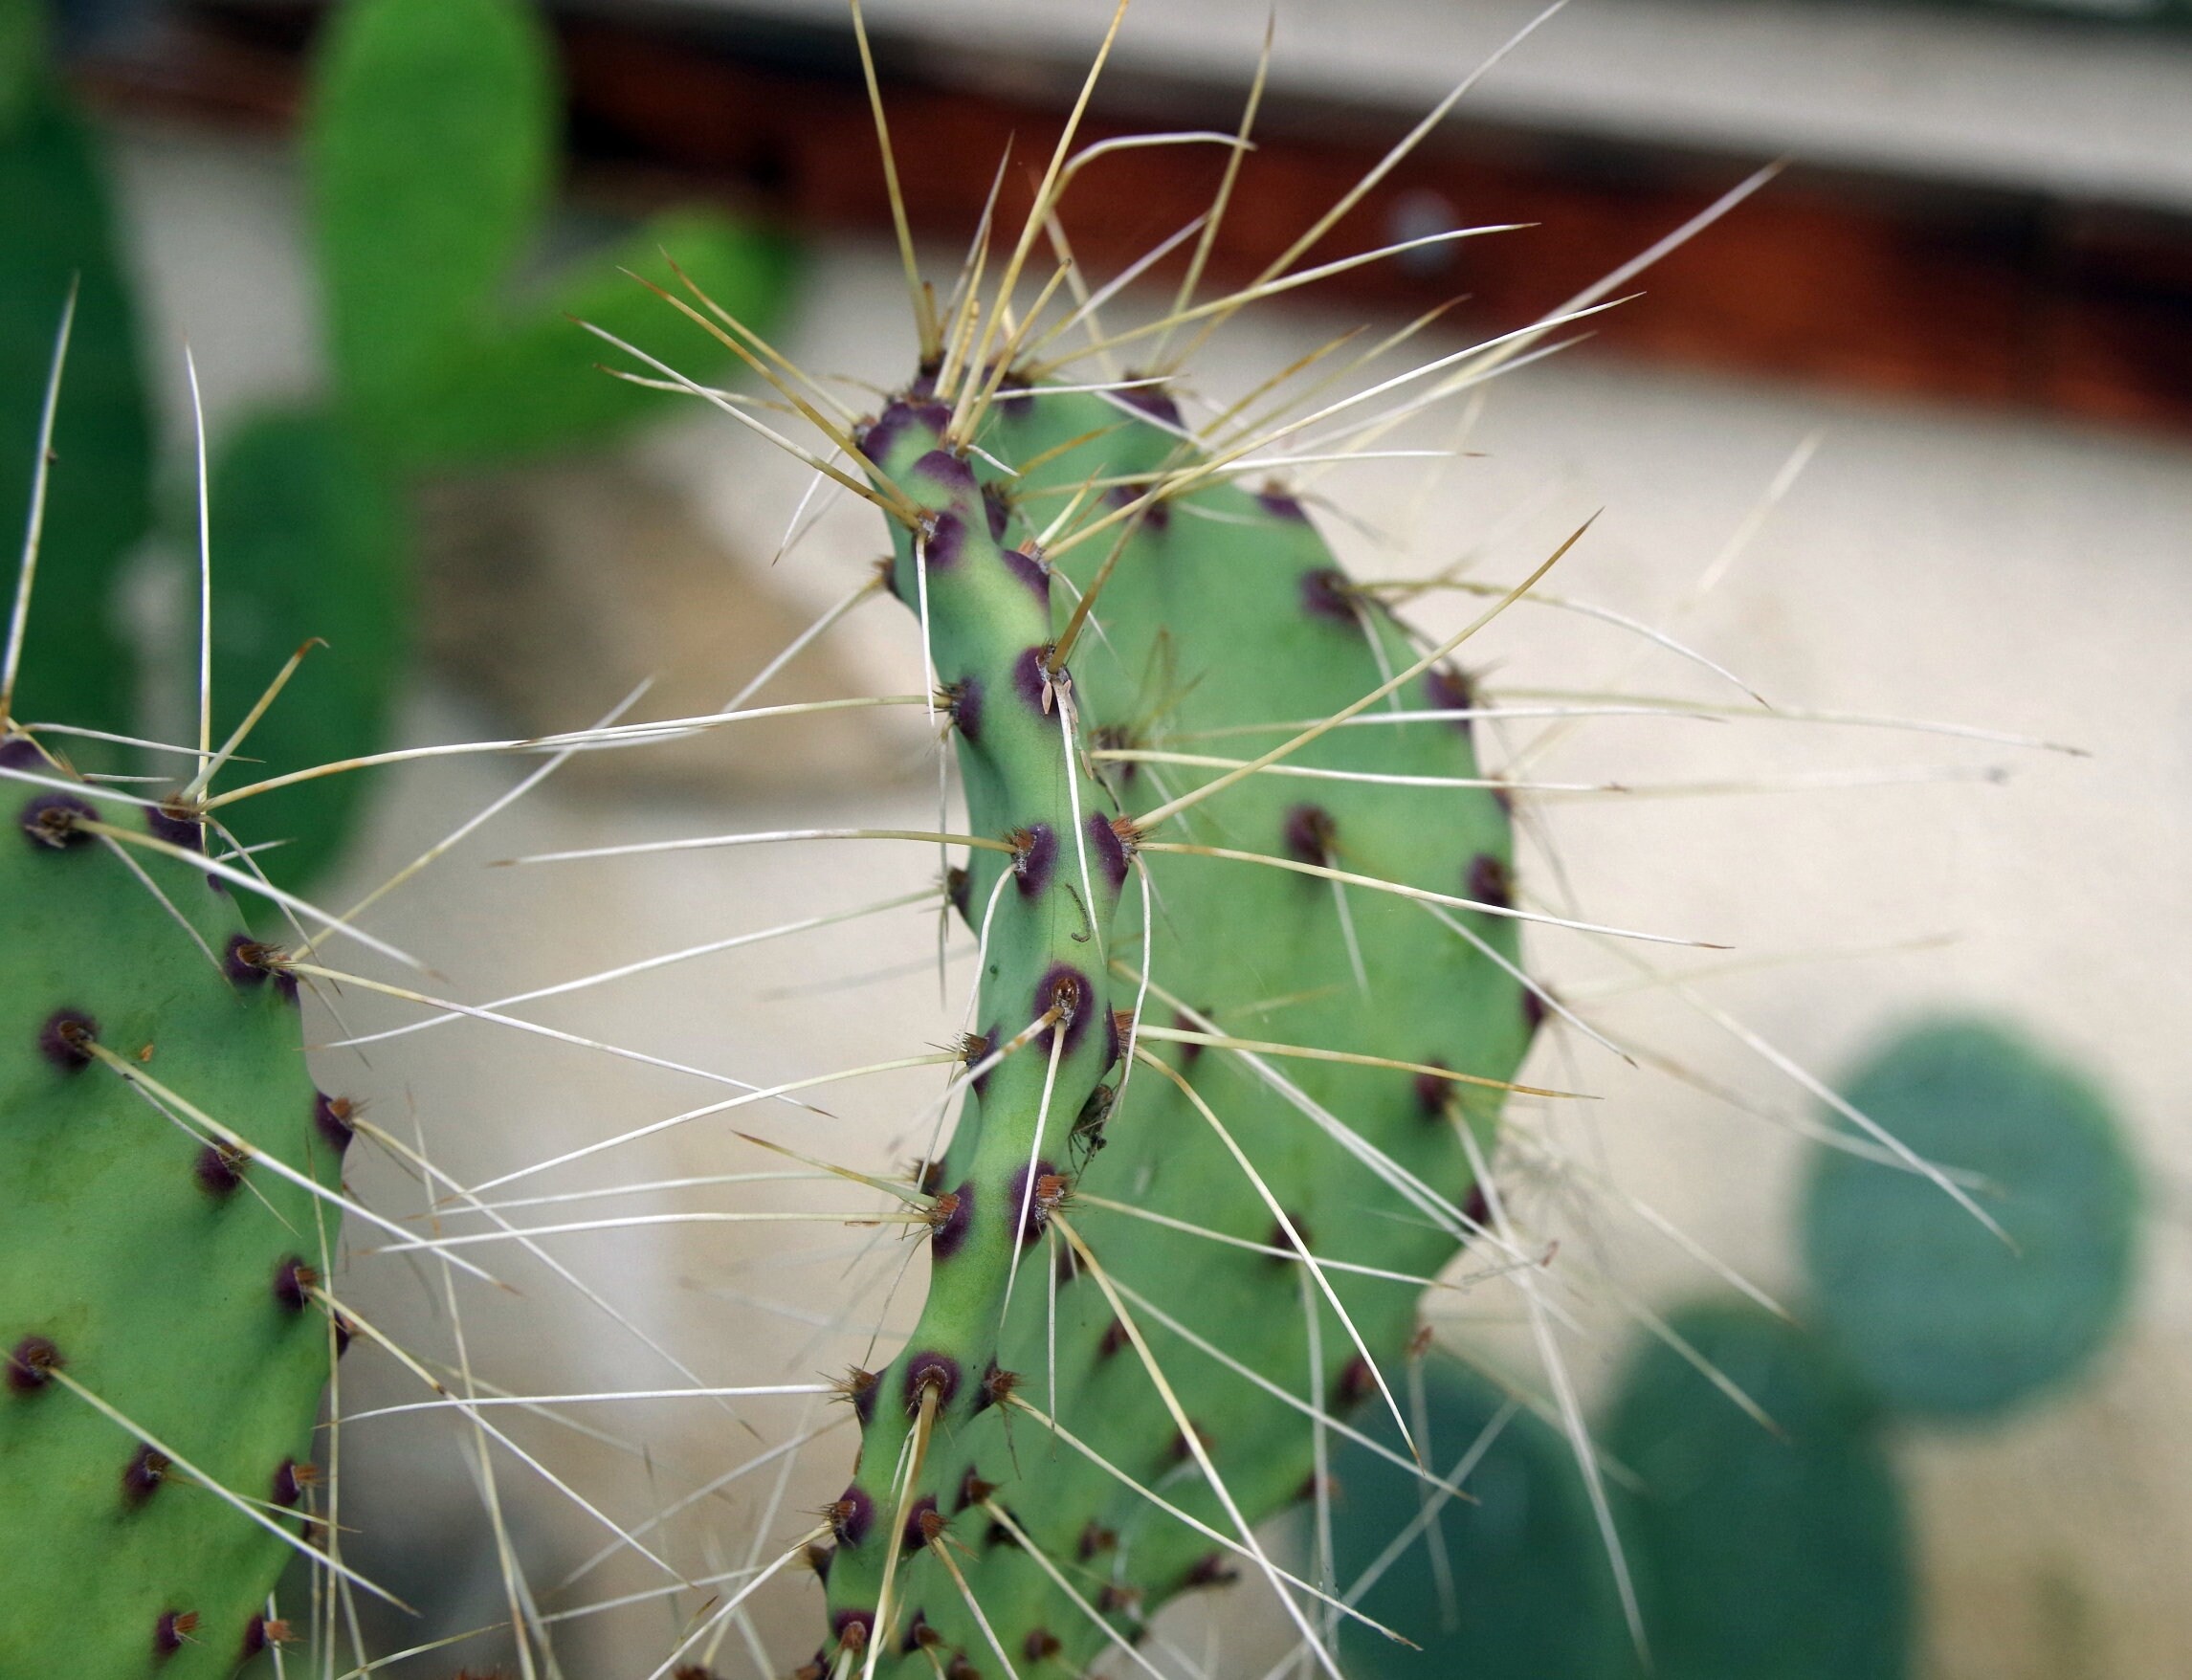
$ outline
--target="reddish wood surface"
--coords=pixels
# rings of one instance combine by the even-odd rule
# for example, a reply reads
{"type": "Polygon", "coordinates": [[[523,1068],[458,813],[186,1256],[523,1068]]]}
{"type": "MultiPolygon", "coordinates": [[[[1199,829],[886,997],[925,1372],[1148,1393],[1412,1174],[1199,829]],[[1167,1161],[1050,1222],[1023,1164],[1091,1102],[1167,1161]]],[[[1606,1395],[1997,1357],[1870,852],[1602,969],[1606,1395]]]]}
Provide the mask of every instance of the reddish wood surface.
{"type": "MultiPolygon", "coordinates": [[[[1609,353],[1971,404],[2009,406],[2160,428],[2192,429],[2192,221],[2023,194],[1795,169],[1641,278],[1642,298],[1593,321],[1590,353],[1609,353]]],[[[718,196],[802,227],[883,229],[889,220],[863,90],[841,52],[827,69],[794,69],[662,28],[573,19],[563,28],[581,186],[718,196]]],[[[1392,240],[1409,211],[1448,214],[1455,225],[1526,220],[1529,230],[1459,243],[1445,263],[1384,263],[1322,284],[1319,298],[1414,312],[1466,294],[1457,316],[1482,331],[1520,324],[1610,270],[1694,213],[1759,162],[1476,127],[1444,131],[1384,182],[1307,259],[1322,260],[1392,240]]],[[[1004,212],[1014,227],[1061,123],[1063,108],[898,77],[887,89],[900,174],[917,230],[957,240],[969,233],[1009,141],[1004,212]]],[[[283,124],[295,114],[300,15],[210,12],[156,52],[97,68],[92,80],[108,99],[162,103],[233,122],[283,124]]],[[[1257,274],[1382,154],[1361,117],[1317,122],[1298,111],[1275,113],[1245,166],[1210,268],[1214,279],[1242,281],[1257,274]]],[[[1075,186],[1064,216],[1078,255],[1097,273],[1130,262],[1206,208],[1223,162],[1216,148],[1169,147],[1120,152],[1093,166],[1075,186]]],[[[1096,112],[1087,138],[1145,130],[1153,105],[1167,122],[1228,122],[1235,94],[1139,89],[1133,122],[1096,112]]]]}

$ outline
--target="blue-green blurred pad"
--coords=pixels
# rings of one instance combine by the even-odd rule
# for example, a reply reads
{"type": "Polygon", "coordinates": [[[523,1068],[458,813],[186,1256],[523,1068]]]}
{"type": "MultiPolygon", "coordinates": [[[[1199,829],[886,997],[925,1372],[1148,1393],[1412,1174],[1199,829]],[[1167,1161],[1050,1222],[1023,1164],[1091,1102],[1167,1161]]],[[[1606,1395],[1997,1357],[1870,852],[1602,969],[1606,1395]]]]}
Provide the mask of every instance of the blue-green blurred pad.
{"type": "Polygon", "coordinates": [[[1887,1406],[1939,1418],[1984,1418],[2069,1380],[2086,1367],[2122,1315],[2133,1274],[2139,1197],[2136,1170],[2106,1104],[2087,1081],[1998,1028],[1970,1022],[1941,1022],[1912,1031],[1892,1044],[1844,1087],[1849,1099],[1925,1159],[1983,1175],[1989,1184],[1974,1197],[2014,1240],[2010,1249],[1931,1183],[1837,1151],[1820,1150],[1812,1168],[1804,1208],[1804,1244],[1819,1315],[1887,1406]]]}
{"type": "Polygon", "coordinates": [[[1644,1492],[1620,1497],[1620,1525],[1641,1599],[1657,1680],[1899,1680],[1908,1672],[1912,1594],[1900,1498],[1865,1402],[1816,1338],[1747,1306],[1704,1306],[1676,1314],[1672,1328],[1770,1416],[1783,1435],[1770,1434],[1673,1350],[1653,1341],[1634,1359],[1616,1401],[1604,1440],[1615,1457],[1643,1479],[1644,1492]]]}
{"type": "MultiPolygon", "coordinates": [[[[1428,1537],[1414,1539],[1362,1598],[1361,1609],[1421,1645],[1413,1651],[1350,1623],[1343,1627],[1342,1647],[1350,1674],[1405,1680],[1616,1680],[1631,1673],[1632,1659],[1608,1561],[1568,1445],[1557,1432],[1525,1411],[1512,1413],[1465,1481],[1476,1504],[1447,1500],[1435,1522],[1446,1563],[1444,1585],[1428,1537]]],[[[1336,1450],[1335,1555],[1340,1586],[1349,1589],[1436,1495],[1420,1478],[1351,1442],[1336,1450]]],[[[1428,1384],[1427,1448],[1440,1476],[1446,1476],[1506,1409],[1501,1393],[1478,1377],[1441,1372],[1428,1384]]],[[[1366,1430],[1377,1419],[1366,1406],[1355,1418],[1366,1430]]],[[[1397,1439],[1388,1421],[1378,1435],[1391,1446],[1397,1439]]]]}

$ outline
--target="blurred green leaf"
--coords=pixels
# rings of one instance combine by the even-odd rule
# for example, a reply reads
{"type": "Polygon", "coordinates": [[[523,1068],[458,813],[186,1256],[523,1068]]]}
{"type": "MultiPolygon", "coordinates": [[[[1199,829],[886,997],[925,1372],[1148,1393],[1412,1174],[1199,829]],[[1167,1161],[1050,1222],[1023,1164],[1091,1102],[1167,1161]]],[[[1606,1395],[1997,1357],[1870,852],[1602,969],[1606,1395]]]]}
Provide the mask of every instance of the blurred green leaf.
{"type": "Polygon", "coordinates": [[[1886,1406],[1937,1418],[1988,1418],[2083,1371],[2123,1315],[2132,1283],[2139,1197],[2136,1169],[2105,1103],[2090,1084],[2005,1032],[1980,1023],[1948,1021],[1925,1026],[1895,1040],[1843,1087],[1849,1099],[1926,1160],[1982,1175],[1974,1196],[2016,1244],[2008,1247],[1926,1179],[1833,1150],[1815,1153],[1803,1212],[1804,1248],[1820,1315],[1886,1406]]]}
{"type": "Polygon", "coordinates": [[[535,237],[551,191],[559,107],[551,50],[538,18],[521,0],[351,0],[333,15],[319,55],[305,138],[333,358],[341,384],[378,431],[399,429],[444,368],[496,330],[504,281],[535,237]]]}
{"type": "Polygon", "coordinates": [[[48,370],[72,277],[80,277],[77,308],[58,407],[39,567],[15,709],[18,716],[130,733],[135,722],[136,663],[114,625],[112,599],[116,580],[150,520],[151,431],[138,357],[136,322],[117,253],[107,189],[91,137],[30,55],[37,43],[28,0],[6,0],[0,9],[0,37],[17,61],[0,68],[16,78],[0,128],[0,547],[11,603],[26,523],[48,370]]]}
{"type": "MultiPolygon", "coordinates": [[[[406,655],[409,596],[405,524],[385,470],[342,421],[321,411],[262,413],[224,442],[214,461],[210,486],[214,599],[214,741],[225,741],[297,648],[312,637],[323,637],[239,750],[257,763],[233,765],[222,780],[232,786],[383,748],[406,655]]],[[[223,814],[243,842],[288,841],[259,856],[261,865],[277,886],[306,888],[340,856],[371,772],[315,779],[237,804],[223,814]]]]}
{"type": "Polygon", "coordinates": [[[1781,1436],[1762,1428],[1674,1350],[1654,1340],[1628,1368],[1603,1439],[1614,1456],[1643,1479],[1644,1492],[1619,1498],[1619,1525],[1642,1603],[1652,1666],[1658,1680],[1899,1680],[1909,1671],[1912,1589],[1899,1494],[1865,1400],[1817,1339],[1747,1305],[1692,1307],[1672,1316],[1672,1329],[1774,1420],[1781,1436]]]}

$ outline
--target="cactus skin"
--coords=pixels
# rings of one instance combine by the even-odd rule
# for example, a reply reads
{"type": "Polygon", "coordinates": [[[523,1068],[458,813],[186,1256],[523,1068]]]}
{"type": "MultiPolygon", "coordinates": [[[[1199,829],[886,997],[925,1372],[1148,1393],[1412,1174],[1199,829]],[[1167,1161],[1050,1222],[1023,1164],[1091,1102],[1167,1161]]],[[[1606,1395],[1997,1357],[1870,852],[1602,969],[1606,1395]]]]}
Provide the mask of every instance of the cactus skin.
{"type": "MultiPolygon", "coordinates": [[[[998,1174],[1023,1171],[1031,1148],[1068,1178],[1070,1220],[1115,1280],[1270,1381],[1302,1393],[1311,1380],[1302,1267],[1071,1200],[1097,1195],[1258,1244],[1290,1247],[1272,1211],[1194,1106],[1161,1073],[1141,1069],[1091,1153],[1072,1127],[1106,1075],[1100,1016],[1059,1071],[1040,1147],[1031,1134],[1047,1060],[1034,1042],[995,1071],[961,1120],[935,1186],[974,1186],[972,1222],[932,1269],[931,1298],[902,1354],[857,1401],[867,1415],[858,1473],[835,1514],[839,1544],[827,1568],[832,1659],[876,1607],[897,1500],[908,1371],[942,1353],[962,1373],[912,1497],[935,1499],[982,1609],[1015,1666],[1087,1666],[1111,1642],[983,1512],[960,1513],[967,1477],[996,1486],[995,1500],[1124,1638],[1173,1594],[1250,1568],[1058,1442],[1033,1418],[978,1404],[991,1358],[1099,1454],[1221,1533],[1234,1533],[1095,1279],[1064,1271],[1057,1288],[1057,1400],[1047,1395],[1047,1281],[1034,1249],[997,1337],[1011,1205],[999,1208],[998,1174]]],[[[945,413],[917,394],[888,408],[863,446],[883,475],[955,524],[928,541],[927,608],[937,674],[953,705],[972,832],[993,835],[1046,821],[1059,835],[1041,901],[1006,888],[991,920],[977,1024],[994,1043],[1037,1015],[1030,983],[1061,956],[1089,977],[1099,1004],[1130,1007],[1148,941],[1132,887],[1104,949],[1125,966],[1107,983],[1077,909],[1078,861],[1064,837],[1065,763],[1057,718],[1041,716],[1009,662],[1063,630],[1074,598],[989,535],[1027,539],[1063,502],[1031,495],[1188,459],[1177,433],[1094,395],[1050,392],[999,401],[978,441],[1007,465],[1059,452],[1017,479],[972,454],[987,500],[937,447],[945,413]]],[[[1291,499],[1213,481],[1155,505],[1127,542],[1071,672],[1084,740],[1162,746],[1167,735],[1261,723],[1269,732],[1181,746],[1251,757],[1295,733],[1276,723],[1337,712],[1418,657],[1396,624],[1347,596],[1325,545],[1291,499]]],[[[1518,982],[1415,904],[1364,891],[1348,897],[1371,984],[1359,993],[1329,881],[1190,855],[1152,855],[1155,981],[1227,1031],[1509,1078],[1527,1049],[1536,1012],[1518,982]]],[[[1164,1048],[1246,1152],[1314,1254],[1424,1274],[1449,1262],[1468,1230],[1473,1176],[1453,1117],[1489,1136],[1497,1094],[1389,1070],[1295,1060],[1273,1064],[1290,1082],[1428,1189],[1413,1207],[1229,1051],[1164,1048]]],[[[1188,837],[1281,857],[1321,846],[1338,867],[1478,899],[1504,898],[1511,853],[1507,817],[1493,793],[1254,776],[1194,807],[1188,837]]],[[[1140,1311],[1134,1316],[1243,1513],[1257,1521],[1302,1497],[1313,1468],[1311,1423],[1140,1311]]],[[[900,1558],[883,1673],[928,1676],[931,1657],[993,1675],[997,1660],[947,1573],[918,1549],[900,1558]],[[906,1629],[919,1625],[929,1649],[901,1656],[906,1629]]],[[[1448,777],[1477,775],[1467,723],[1440,719],[1334,731],[1296,755],[1303,764],[1448,777]]],[[[1328,1273],[1379,1364],[1397,1366],[1415,1326],[1415,1293],[1402,1284],[1328,1273]]],[[[1083,823],[1143,810],[1220,772],[1112,764],[1116,799],[1080,782],[1083,823]]],[[[1337,1316],[1320,1301],[1317,1389],[1336,1411],[1362,1397],[1367,1376],[1337,1316]]],[[[1005,857],[976,851],[959,908],[978,929],[1005,857]]],[[[1407,709],[1453,709],[1467,684],[1444,674],[1409,682],[1397,698],[1407,709]]],[[[1091,827],[1090,869],[1106,923],[1124,875],[1091,827]]],[[[920,603],[910,535],[899,532],[892,586],[910,607],[920,603]]],[[[1512,963],[1514,922],[1472,915],[1481,937],[1512,963]]],[[[1064,570],[1086,590],[1109,540],[1084,544],[1064,570]]]]}
{"type": "MultiPolygon", "coordinates": [[[[331,1319],[282,1280],[292,1258],[322,1271],[337,1230],[331,1208],[256,1160],[236,1166],[150,1105],[112,1066],[70,1050],[55,1012],[76,1011],[96,1023],[97,1041],[273,1157],[332,1187],[339,1183],[343,1110],[323,1105],[301,1057],[294,984],[277,968],[255,967],[233,902],[189,864],[133,847],[129,852],[227,968],[215,966],[105,842],[78,831],[53,845],[23,824],[71,795],[0,777],[9,818],[0,848],[0,1201],[9,1210],[0,1234],[0,1680],[30,1680],[57,1673],[173,1680],[230,1674],[245,1657],[249,1630],[292,1550],[174,1467],[162,1477],[134,1436],[24,1356],[45,1338],[72,1379],[230,1490],[272,1512],[300,1496],[285,1467],[308,1462],[334,1349],[331,1319]]],[[[0,768],[63,778],[19,736],[0,742],[0,768]]],[[[99,800],[102,821],[143,830],[145,811],[99,800]]],[[[173,842],[191,830],[152,813],[151,832],[173,842]]]]}

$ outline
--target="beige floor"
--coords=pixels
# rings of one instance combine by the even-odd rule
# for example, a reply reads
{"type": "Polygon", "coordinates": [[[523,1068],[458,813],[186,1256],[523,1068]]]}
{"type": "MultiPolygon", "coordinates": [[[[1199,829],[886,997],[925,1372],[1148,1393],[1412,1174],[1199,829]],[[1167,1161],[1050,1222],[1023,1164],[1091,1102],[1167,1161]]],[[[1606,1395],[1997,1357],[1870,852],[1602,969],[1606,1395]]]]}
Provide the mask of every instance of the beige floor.
{"type": "MultiPolygon", "coordinates": [[[[2192,835],[2192,453],[2167,441],[1572,362],[1501,381],[1428,492],[1422,463],[1365,463],[1316,486],[1392,545],[1336,517],[1325,521],[1356,568],[1390,577],[1478,554],[1481,575],[1512,578],[1593,510],[1605,510],[1556,580],[1563,593],[1650,620],[1728,665],[1777,704],[1975,724],[2084,745],[2092,758],[1822,724],[1596,721],[1532,763],[1547,779],[1653,784],[1956,773],[1961,780],[1705,796],[1546,800],[1542,811],[1582,906],[1594,916],[1716,939],[1765,963],[1710,979],[1706,993],[1804,1066],[1830,1073],[1916,1009],[1973,1006],[2005,1013],[2105,1078],[2157,1184],[2146,1273],[2133,1328],[2084,1393],[1979,1439],[1908,1439],[1931,1601],[1930,1672],[1948,1680],[2155,1676],[2192,1669],[2192,1605],[2176,1584],[2192,1547],[2192,1270],[2184,1242],[2192,1054],[2179,959],[2192,917],[2183,851],[2192,835]],[[1707,600],[1683,604],[1796,450],[1817,453],[1707,600]]],[[[919,775],[901,785],[689,802],[652,793],[527,800],[391,908],[380,930],[429,957],[450,995],[479,1001],[669,949],[918,889],[934,865],[923,849],[825,844],[501,871],[486,860],[544,848],[934,814],[919,775]]],[[[924,969],[934,920],[907,910],[534,1008],[540,1021],[762,1083],[917,1051],[958,1029],[924,969]]],[[[312,359],[286,180],[267,158],[146,137],[125,158],[165,343],[188,330],[220,409],[311,379],[312,359]]],[[[562,1239],[554,1251],[710,1383],[805,1378],[825,1361],[815,1319],[875,1320],[878,1298],[845,1298],[855,1232],[659,1225],[562,1239]]],[[[323,1066],[469,1183],[711,1097],[696,1079],[462,1023],[323,1066]]],[[[1802,1154],[1785,1130],[1583,1047],[1561,1070],[1605,1096],[1561,1140],[1770,1289],[1792,1282],[1785,1217],[1802,1154]]],[[[472,1354],[494,1382],[548,1392],[674,1383],[670,1368],[537,1267],[510,1263],[521,1298],[460,1289],[472,1354]]],[[[1715,696],[1714,678],[1614,628],[1542,608],[1495,626],[1476,657],[1500,684],[1715,696]]],[[[886,251],[843,241],[820,250],[792,347],[805,364],[886,383],[903,372],[902,301],[886,251]]],[[[685,490],[735,552],[772,547],[800,478],[703,419],[650,440],[640,465],[685,490]]],[[[1738,1090],[1765,1115],[1807,1118],[1804,1094],[1661,989],[1605,1004],[1603,1018],[1738,1090]]],[[[356,878],[391,869],[508,785],[507,764],[442,763],[389,779],[356,878]]],[[[740,1402],[759,1434],[695,1402],[648,1412],[662,1486],[722,1470],[792,1426],[807,1400],[740,1402]]],[[[830,1090],[828,1121],[777,1110],[770,1134],[824,1138],[836,1157],[880,1162],[939,1079],[931,1069],[830,1090]]],[[[718,1120],[539,1183],[542,1191],[756,1167],[718,1120]]],[[[774,574],[776,586],[815,608],[833,598],[881,542],[866,517],[840,509],[774,574]]],[[[1235,391],[1333,331],[1335,321],[1302,311],[1237,332],[1202,373],[1202,390],[1235,391]]],[[[1661,1303],[1708,1284],[1700,1270],[1612,1207],[1589,1223],[1633,1290],[1661,1303]]],[[[875,693],[919,682],[907,623],[885,603],[851,623],[842,654],[875,693]]],[[[373,1313],[427,1329],[438,1278],[385,1259],[360,1265],[354,1286],[373,1313]]],[[[805,1458],[758,1556],[769,1559],[844,1473],[842,1435],[805,1458]]],[[[635,1463],[574,1439],[565,1464],[624,1514],[650,1502],[635,1463]]],[[[1581,992],[1617,971],[1589,945],[1534,939],[1532,964],[1581,992]]],[[[806,1589],[787,1589],[764,1625],[778,1671],[802,1656],[813,1621],[806,1589]]],[[[449,1523],[475,1496],[456,1469],[402,1485],[402,1504],[449,1523]]],[[[1626,1345],[1610,1315],[1567,1348],[1588,1388],[1626,1345]]],[[[1499,1323],[1513,1304],[1487,1292],[1450,1332],[1514,1359],[1499,1323]]],[[[420,739],[493,726],[423,691],[410,716],[420,739]]],[[[726,1568],[744,1561],[751,1516],[719,1506],[726,1568]]],[[[395,1174],[360,1172],[386,1205],[416,1206],[395,1174]]],[[[560,1555],[591,1550],[586,1518],[565,1514],[560,1555]]],[[[355,1355],[357,1388],[410,1399],[355,1355]]],[[[403,1017],[362,998],[345,1006],[353,1027],[403,1017]]],[[[621,1651],[577,1672],[645,1674],[621,1651]]],[[[354,1430],[354,1485],[380,1438],[354,1430]]],[[[1681,971],[1728,959],[1655,958],[1681,971]]]]}

